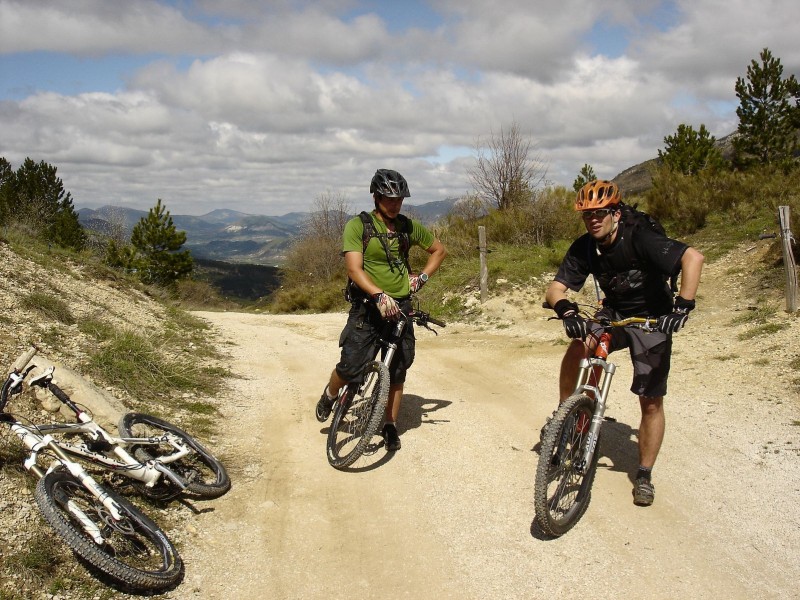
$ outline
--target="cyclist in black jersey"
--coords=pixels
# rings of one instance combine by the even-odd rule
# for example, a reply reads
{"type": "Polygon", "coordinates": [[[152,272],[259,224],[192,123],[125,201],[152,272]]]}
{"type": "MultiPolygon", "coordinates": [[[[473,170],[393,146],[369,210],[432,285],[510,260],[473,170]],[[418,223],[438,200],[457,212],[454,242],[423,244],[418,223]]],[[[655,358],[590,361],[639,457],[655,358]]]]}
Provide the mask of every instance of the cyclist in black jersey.
{"type": "Polygon", "coordinates": [[[586,184],[577,195],[575,210],[580,212],[587,231],[571,245],[546,293],[546,300],[562,320],[568,336],[573,339],[562,360],[559,384],[561,402],[573,392],[579,364],[593,340],[588,334],[591,327],[580,315],[577,304],[569,299],[568,290],[579,291],[591,273],[604,294],[602,311],[609,311],[618,318],[632,316],[658,317],[658,332],[648,333],[632,328],[621,328],[614,331],[611,351],[629,347],[634,370],[631,391],[639,396],[642,415],[638,434],[639,464],[633,492],[635,504],[645,506],[652,504],[654,495],[651,473],[664,438],[665,422],[663,403],[670,366],[672,335],[685,325],[690,311],[694,308],[704,257],[694,248],[661,234],[650,227],[635,226],[624,218],[619,187],[611,181],[595,180],[586,184]],[[668,278],[679,273],[680,277],[679,294],[674,298],[668,278]]]}

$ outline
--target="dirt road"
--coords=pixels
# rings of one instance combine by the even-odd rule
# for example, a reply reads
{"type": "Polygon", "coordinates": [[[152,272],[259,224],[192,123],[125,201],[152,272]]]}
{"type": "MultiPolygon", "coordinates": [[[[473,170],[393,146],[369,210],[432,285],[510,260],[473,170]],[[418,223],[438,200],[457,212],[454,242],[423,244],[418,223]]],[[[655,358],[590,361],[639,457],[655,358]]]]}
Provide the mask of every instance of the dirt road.
{"type": "MultiPolygon", "coordinates": [[[[199,507],[205,510],[191,521],[183,552],[188,569],[184,583],[166,597],[178,599],[300,598],[304,599],[361,598],[459,599],[584,597],[603,598],[797,598],[800,575],[800,401],[768,353],[749,357],[723,325],[731,316],[720,308],[724,294],[691,317],[689,328],[677,336],[673,371],[667,403],[667,435],[654,474],[657,501],[649,509],[633,506],[631,492],[637,457],[638,402],[628,391],[630,368],[626,355],[614,355],[619,366],[607,415],[617,419],[604,429],[603,451],[589,511],[576,527],[560,539],[544,539],[533,526],[533,488],[539,427],[555,406],[557,369],[563,349],[561,328],[529,301],[526,315],[501,328],[449,326],[437,337],[425,331],[418,332],[418,359],[408,380],[400,421],[403,448],[393,456],[379,449],[350,472],[335,471],[325,461],[325,426],[314,420],[313,407],[337,355],[336,343],[345,315],[274,316],[230,313],[201,313],[228,341],[232,371],[240,375],[221,410],[227,419],[215,444],[229,466],[235,486],[227,496],[199,507]]],[[[789,318],[784,338],[773,340],[773,358],[797,344],[797,321],[789,318]]],[[[716,277],[713,267],[703,277],[716,277]]]]}

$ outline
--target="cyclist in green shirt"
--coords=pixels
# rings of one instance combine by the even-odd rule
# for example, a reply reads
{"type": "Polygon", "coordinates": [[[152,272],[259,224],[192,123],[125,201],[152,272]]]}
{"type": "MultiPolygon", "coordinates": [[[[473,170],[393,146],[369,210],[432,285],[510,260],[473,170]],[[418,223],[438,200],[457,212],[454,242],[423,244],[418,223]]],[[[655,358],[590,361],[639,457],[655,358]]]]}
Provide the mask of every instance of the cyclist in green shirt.
{"type": "MultiPolygon", "coordinates": [[[[400,214],[403,199],[410,196],[407,182],[400,173],[387,169],[377,169],[369,187],[376,207],[369,215],[372,234],[365,244],[365,222],[358,216],[347,222],[343,236],[343,252],[350,283],[351,307],[345,327],[340,337],[341,356],[316,407],[316,417],[321,422],[326,421],[340,389],[350,381],[357,378],[375,355],[377,339],[384,321],[397,319],[401,311],[407,314],[411,307],[410,296],[421,288],[431,275],[437,271],[446,255],[445,247],[425,226],[400,214]],[[409,246],[419,246],[429,254],[427,261],[421,273],[413,274],[406,260],[409,246]]],[[[401,445],[396,425],[407,370],[413,362],[415,353],[414,327],[410,324],[405,330],[390,370],[390,391],[382,433],[387,451],[397,451],[401,445]]]]}

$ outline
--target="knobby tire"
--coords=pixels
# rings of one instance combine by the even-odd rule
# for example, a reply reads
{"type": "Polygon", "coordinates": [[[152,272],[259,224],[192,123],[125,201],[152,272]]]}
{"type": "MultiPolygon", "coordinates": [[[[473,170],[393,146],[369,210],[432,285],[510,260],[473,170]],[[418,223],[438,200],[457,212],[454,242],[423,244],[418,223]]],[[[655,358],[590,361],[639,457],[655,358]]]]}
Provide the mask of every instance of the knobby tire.
{"type": "Polygon", "coordinates": [[[575,525],[587,510],[591,497],[591,490],[595,476],[599,450],[599,438],[590,464],[581,473],[577,467],[583,453],[594,408],[594,400],[584,395],[573,395],[561,404],[546,429],[541,445],[535,483],[535,517],[538,524],[545,533],[554,536],[561,536],[575,525]]]}
{"type": "Polygon", "coordinates": [[[38,481],[34,495],[37,503],[45,519],[68,546],[83,560],[129,592],[142,593],[163,591],[174,587],[183,578],[183,564],[178,552],[159,527],[129,502],[110,489],[105,490],[120,508],[122,519],[114,522],[108,509],[71,474],[62,468],[49,473],[38,481]],[[86,531],[73,510],[79,508],[101,532],[104,541],[99,545],[86,531]]]}
{"type": "MultiPolygon", "coordinates": [[[[223,495],[231,488],[231,481],[222,463],[206,448],[183,430],[162,419],[142,413],[131,412],[123,415],[118,426],[121,437],[126,438],[160,437],[167,433],[173,434],[192,450],[187,456],[172,462],[164,462],[165,466],[172,470],[189,482],[185,492],[202,499],[213,499],[223,495]]],[[[146,462],[160,456],[167,456],[174,452],[174,448],[165,442],[159,445],[134,445],[130,451],[140,462],[146,462]]],[[[146,495],[156,498],[160,497],[167,498],[173,496],[179,491],[178,486],[164,474],[153,489],[148,489],[144,486],[139,486],[146,495]]]]}
{"type": "Polygon", "coordinates": [[[364,386],[354,383],[348,384],[342,394],[335,403],[333,417],[327,440],[327,453],[329,464],[338,469],[348,468],[363,454],[382,423],[388,399],[390,381],[388,367],[380,361],[374,361],[365,369],[364,386]]]}

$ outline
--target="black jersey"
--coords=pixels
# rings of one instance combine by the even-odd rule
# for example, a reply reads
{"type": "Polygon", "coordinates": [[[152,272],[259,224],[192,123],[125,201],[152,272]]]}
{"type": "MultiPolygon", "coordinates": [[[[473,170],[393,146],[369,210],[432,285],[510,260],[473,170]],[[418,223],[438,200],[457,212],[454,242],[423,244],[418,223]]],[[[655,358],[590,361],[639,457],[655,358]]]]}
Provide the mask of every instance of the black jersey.
{"type": "Polygon", "coordinates": [[[594,276],[605,296],[604,305],[614,309],[624,316],[659,316],[670,312],[673,304],[672,292],[668,283],[669,277],[679,272],[681,258],[688,247],[683,243],[664,236],[649,228],[627,226],[621,223],[615,240],[608,248],[600,248],[588,233],[577,239],[570,247],[554,279],[576,292],[582,288],[589,274],[594,276]]]}

